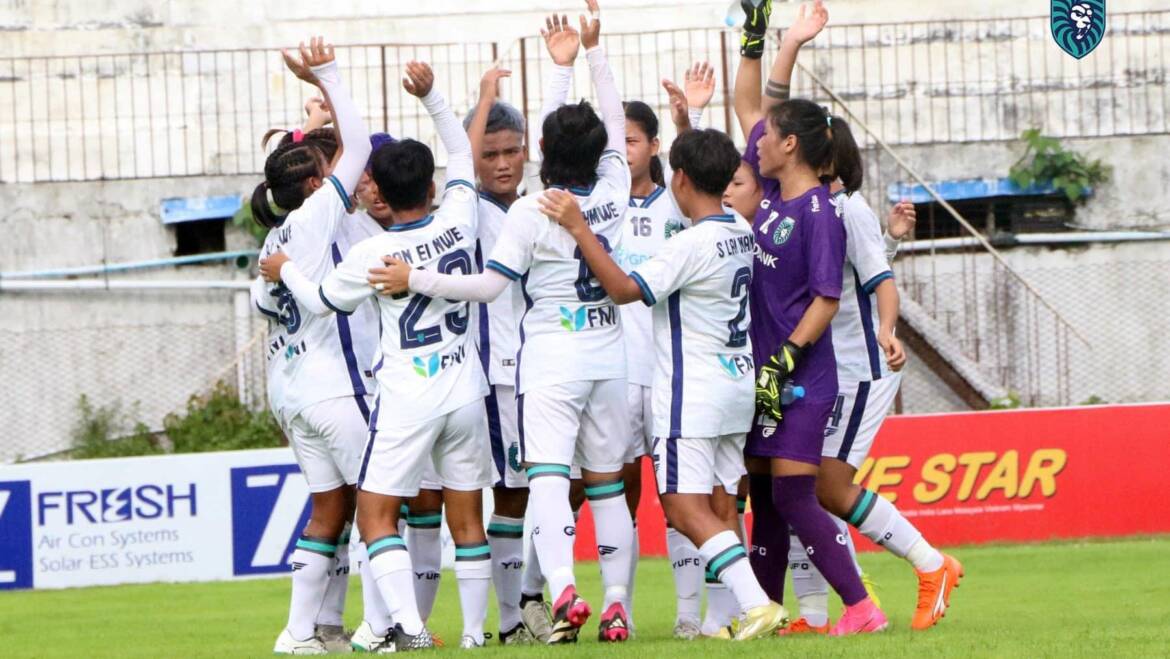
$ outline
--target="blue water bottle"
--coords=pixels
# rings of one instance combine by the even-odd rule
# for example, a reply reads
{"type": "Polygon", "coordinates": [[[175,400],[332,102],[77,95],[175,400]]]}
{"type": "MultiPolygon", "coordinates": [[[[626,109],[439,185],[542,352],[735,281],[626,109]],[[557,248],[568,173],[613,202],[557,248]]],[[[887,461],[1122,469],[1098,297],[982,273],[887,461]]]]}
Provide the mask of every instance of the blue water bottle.
{"type": "Polygon", "coordinates": [[[784,385],[780,393],[781,406],[786,406],[805,396],[805,390],[802,386],[796,385],[790,381],[784,383],[784,385]]]}

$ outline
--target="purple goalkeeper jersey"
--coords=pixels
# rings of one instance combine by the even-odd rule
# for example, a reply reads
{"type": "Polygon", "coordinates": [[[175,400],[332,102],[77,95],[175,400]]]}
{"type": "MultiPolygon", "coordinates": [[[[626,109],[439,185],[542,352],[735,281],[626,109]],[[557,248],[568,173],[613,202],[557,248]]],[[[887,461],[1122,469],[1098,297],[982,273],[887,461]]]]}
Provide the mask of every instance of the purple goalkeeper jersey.
{"type": "MultiPolygon", "coordinates": [[[[750,330],[755,360],[758,365],[766,364],[793,332],[814,297],[840,299],[846,253],[846,236],[844,227],[827,185],[820,185],[793,199],[781,201],[779,181],[760,177],[757,142],[764,132],[764,120],[752,129],[744,159],[753,168],[762,187],[763,197],[753,222],[756,250],[750,290],[751,325],[750,330]]],[[[835,359],[830,328],[826,328],[824,334],[807,349],[791,380],[806,389],[806,400],[836,399],[838,386],[835,359]]]]}

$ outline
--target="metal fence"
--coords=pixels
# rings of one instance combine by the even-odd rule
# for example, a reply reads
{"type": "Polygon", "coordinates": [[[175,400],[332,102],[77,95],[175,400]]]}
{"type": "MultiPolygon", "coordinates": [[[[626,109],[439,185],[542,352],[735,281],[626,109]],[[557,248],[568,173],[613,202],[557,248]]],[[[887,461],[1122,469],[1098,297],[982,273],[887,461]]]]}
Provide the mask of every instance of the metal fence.
{"type": "MultiPolygon", "coordinates": [[[[1078,63],[1052,44],[1047,17],[830,26],[802,52],[801,62],[834,88],[888,143],[895,145],[1008,140],[1037,125],[1051,135],[1076,137],[1165,133],[1170,131],[1170,87],[1166,84],[1170,53],[1170,11],[1110,14],[1107,37],[1095,53],[1078,63]]],[[[284,71],[277,51],[242,49],[238,50],[112,54],[66,57],[0,58],[0,182],[64,181],[257,173],[263,165],[257,142],[267,129],[299,123],[303,99],[312,91],[284,71]]],[[[535,124],[550,63],[539,36],[513,42],[422,45],[352,45],[337,48],[347,83],[371,127],[434,142],[433,132],[420,107],[399,85],[401,66],[410,59],[428,60],[436,69],[438,84],[460,112],[473,103],[481,73],[497,58],[514,71],[502,92],[535,124]]],[[[677,76],[695,60],[709,60],[719,71],[719,91],[708,115],[710,125],[731,129],[730,86],[738,61],[736,33],[721,30],[699,29],[602,36],[625,98],[645,100],[663,113],[667,107],[659,78],[677,76]]],[[[806,76],[794,78],[795,94],[825,98],[806,76]]],[[[574,95],[589,98],[588,76],[582,62],[574,95]]]]}

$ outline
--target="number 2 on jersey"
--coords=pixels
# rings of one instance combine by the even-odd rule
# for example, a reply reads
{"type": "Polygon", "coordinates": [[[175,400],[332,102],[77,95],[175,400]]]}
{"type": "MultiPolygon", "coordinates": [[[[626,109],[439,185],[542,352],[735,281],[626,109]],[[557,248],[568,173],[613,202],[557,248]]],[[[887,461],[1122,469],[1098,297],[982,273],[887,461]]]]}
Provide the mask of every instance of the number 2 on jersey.
{"type": "MultiPolygon", "coordinates": [[[[414,294],[399,319],[400,343],[403,350],[423,347],[440,342],[442,338],[442,328],[438,325],[422,328],[415,328],[433,298],[420,294],[414,294]]],[[[465,250],[459,250],[443,256],[439,261],[437,271],[444,274],[456,272],[460,274],[470,274],[472,270],[471,261],[465,250]]],[[[453,335],[460,335],[466,332],[468,324],[467,304],[463,303],[463,312],[455,311],[444,314],[444,325],[453,335]]]]}
{"type": "MultiPolygon", "coordinates": [[[[603,287],[595,281],[594,275],[582,255],[581,249],[577,247],[574,252],[574,256],[579,262],[579,275],[575,283],[575,287],[579,300],[583,302],[594,302],[604,299],[607,294],[603,287]]],[[[596,235],[597,238],[608,254],[612,251],[607,239],[601,235],[596,235]]]]}
{"type": "Polygon", "coordinates": [[[725,346],[735,348],[745,347],[747,341],[747,330],[740,327],[746,315],[748,299],[747,291],[750,283],[751,271],[750,267],[741,267],[734,273],[731,294],[731,298],[740,298],[738,314],[728,322],[729,332],[729,339],[725,346]]]}

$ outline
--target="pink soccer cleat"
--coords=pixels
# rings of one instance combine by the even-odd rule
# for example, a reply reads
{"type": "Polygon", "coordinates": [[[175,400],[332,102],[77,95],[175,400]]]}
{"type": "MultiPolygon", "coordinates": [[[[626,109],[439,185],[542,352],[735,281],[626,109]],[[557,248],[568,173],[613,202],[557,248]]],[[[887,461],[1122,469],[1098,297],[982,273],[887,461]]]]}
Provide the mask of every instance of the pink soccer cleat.
{"type": "Polygon", "coordinates": [[[626,611],[620,602],[615,602],[606,609],[601,618],[599,628],[599,641],[604,642],[622,642],[629,639],[629,628],[626,611]]]}
{"type": "Polygon", "coordinates": [[[869,597],[852,606],[846,606],[841,617],[829,633],[830,636],[843,636],[855,634],[881,632],[888,628],[888,619],[869,597]]]}
{"type": "Polygon", "coordinates": [[[576,642],[578,633],[592,613],[588,603],[578,595],[574,586],[570,585],[565,588],[554,604],[553,609],[552,633],[547,643],[552,644],[569,643],[576,642]]]}

